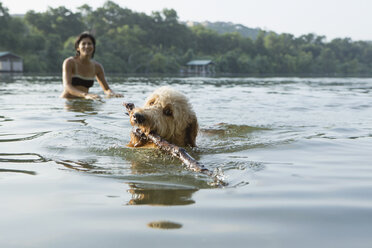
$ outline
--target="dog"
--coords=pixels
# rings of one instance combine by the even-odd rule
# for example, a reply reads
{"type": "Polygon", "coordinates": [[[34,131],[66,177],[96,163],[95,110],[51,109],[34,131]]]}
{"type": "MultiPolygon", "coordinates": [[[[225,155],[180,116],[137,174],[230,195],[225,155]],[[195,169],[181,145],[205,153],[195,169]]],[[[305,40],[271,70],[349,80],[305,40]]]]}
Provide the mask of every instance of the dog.
{"type": "MultiPolygon", "coordinates": [[[[129,109],[130,122],[132,126],[140,128],[144,134],[155,133],[164,139],[171,143],[181,147],[196,147],[196,139],[199,127],[196,115],[186,96],[175,89],[165,86],[156,89],[147,99],[142,108],[133,107],[129,109]]],[[[149,140],[144,141],[132,132],[130,141],[128,145],[130,147],[135,147],[156,148],[156,145],[149,140]]]]}

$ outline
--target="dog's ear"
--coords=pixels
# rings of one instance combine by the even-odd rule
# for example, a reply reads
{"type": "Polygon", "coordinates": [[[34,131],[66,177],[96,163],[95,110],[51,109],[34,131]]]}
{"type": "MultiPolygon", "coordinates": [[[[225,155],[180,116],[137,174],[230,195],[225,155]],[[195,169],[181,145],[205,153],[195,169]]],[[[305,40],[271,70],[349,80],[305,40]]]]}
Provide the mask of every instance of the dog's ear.
{"type": "Polygon", "coordinates": [[[189,124],[186,129],[185,142],[186,145],[190,145],[191,147],[195,147],[196,145],[196,138],[198,131],[199,126],[198,125],[197,118],[194,116],[193,116],[190,123],[189,124]]]}

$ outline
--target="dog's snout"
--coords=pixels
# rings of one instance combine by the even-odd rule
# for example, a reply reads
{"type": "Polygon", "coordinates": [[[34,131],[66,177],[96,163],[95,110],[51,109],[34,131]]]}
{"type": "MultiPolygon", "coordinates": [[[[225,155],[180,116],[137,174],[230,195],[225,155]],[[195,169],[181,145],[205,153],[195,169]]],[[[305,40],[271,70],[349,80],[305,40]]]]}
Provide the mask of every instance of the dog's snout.
{"type": "Polygon", "coordinates": [[[135,113],[133,116],[133,120],[137,123],[140,124],[144,122],[145,122],[146,119],[144,115],[139,113],[135,113]]]}

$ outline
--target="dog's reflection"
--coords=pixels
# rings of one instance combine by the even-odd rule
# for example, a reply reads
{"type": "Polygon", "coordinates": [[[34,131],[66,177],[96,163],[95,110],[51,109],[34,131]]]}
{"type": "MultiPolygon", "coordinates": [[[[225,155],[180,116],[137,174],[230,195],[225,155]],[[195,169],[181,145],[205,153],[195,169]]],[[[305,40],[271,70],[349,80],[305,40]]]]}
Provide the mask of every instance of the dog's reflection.
{"type": "MultiPolygon", "coordinates": [[[[132,172],[140,177],[135,181],[141,180],[141,183],[133,182],[133,178],[130,179],[131,182],[127,183],[129,187],[128,192],[130,195],[130,200],[125,205],[146,205],[165,206],[188,205],[196,203],[192,198],[193,193],[197,191],[197,189],[191,188],[185,188],[178,186],[169,186],[168,182],[166,186],[162,183],[163,179],[161,175],[159,178],[159,171],[156,172],[156,168],[152,168],[151,172],[145,168],[138,170],[138,166],[132,172]]],[[[97,175],[101,175],[105,176],[110,175],[116,178],[110,169],[105,168],[95,165],[96,161],[92,160],[88,162],[80,161],[60,160],[62,161],[54,161],[58,164],[62,165],[66,168],[81,172],[90,173],[97,175]]]]}
{"type": "Polygon", "coordinates": [[[188,205],[196,203],[192,198],[192,194],[198,190],[194,189],[173,189],[151,188],[144,188],[147,186],[133,183],[129,183],[130,189],[127,191],[132,195],[132,199],[127,203],[130,205],[154,205],[163,206],[188,205]]]}
{"type": "Polygon", "coordinates": [[[157,205],[161,206],[180,205],[188,205],[196,203],[192,198],[193,193],[197,191],[200,188],[209,188],[208,181],[202,177],[200,178],[196,177],[192,174],[183,173],[184,169],[181,162],[165,154],[157,149],[148,148],[138,149],[129,148],[131,156],[127,156],[126,159],[130,161],[130,170],[132,175],[137,178],[137,181],[133,181],[128,184],[130,188],[128,191],[131,195],[131,200],[126,204],[131,205],[157,205]]]}
{"type": "Polygon", "coordinates": [[[196,203],[192,198],[193,193],[199,189],[207,186],[203,180],[197,180],[194,176],[190,177],[178,173],[182,170],[181,164],[176,164],[170,160],[164,160],[159,151],[148,151],[147,156],[142,149],[142,153],[133,153],[134,157],[126,157],[132,159],[131,164],[121,170],[110,166],[105,166],[96,159],[74,161],[70,160],[55,160],[57,164],[61,165],[70,170],[74,170],[79,172],[110,177],[123,180],[128,186],[127,191],[130,197],[125,200],[124,205],[146,205],[167,206],[188,205],[196,203]],[[139,159],[142,161],[137,161],[133,159],[139,159]]]}

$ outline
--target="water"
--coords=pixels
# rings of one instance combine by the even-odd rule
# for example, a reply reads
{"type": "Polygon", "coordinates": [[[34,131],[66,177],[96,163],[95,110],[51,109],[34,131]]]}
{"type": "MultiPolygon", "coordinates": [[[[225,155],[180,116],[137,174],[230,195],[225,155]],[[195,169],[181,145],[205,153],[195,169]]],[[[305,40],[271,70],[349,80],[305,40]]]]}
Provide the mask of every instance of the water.
{"type": "MultiPolygon", "coordinates": [[[[137,77],[113,76],[108,78],[112,89],[125,95],[124,99],[105,99],[101,102],[85,100],[67,100],[58,98],[62,89],[60,76],[33,76],[0,74],[0,247],[262,247],[372,247],[372,78],[215,78],[137,77]],[[229,186],[217,187],[210,177],[185,170],[180,162],[158,151],[126,148],[131,127],[122,105],[123,101],[134,102],[139,107],[154,89],[164,85],[170,85],[188,95],[197,115],[201,129],[197,141],[198,148],[188,151],[193,157],[220,176],[229,186]]],[[[103,94],[96,83],[91,92],[103,94]]]]}

